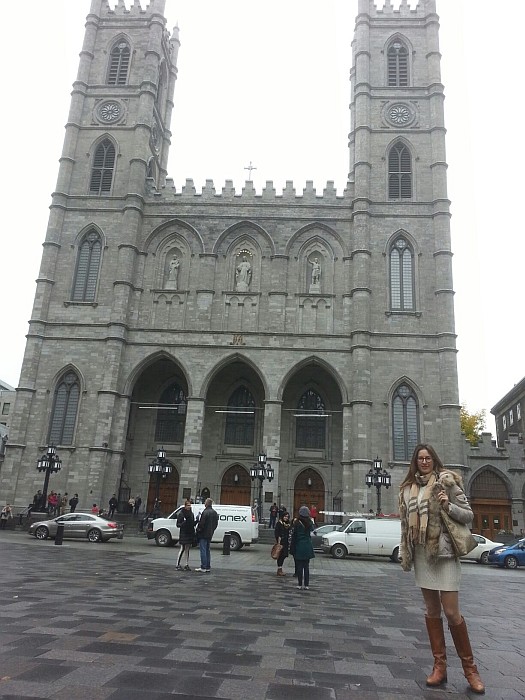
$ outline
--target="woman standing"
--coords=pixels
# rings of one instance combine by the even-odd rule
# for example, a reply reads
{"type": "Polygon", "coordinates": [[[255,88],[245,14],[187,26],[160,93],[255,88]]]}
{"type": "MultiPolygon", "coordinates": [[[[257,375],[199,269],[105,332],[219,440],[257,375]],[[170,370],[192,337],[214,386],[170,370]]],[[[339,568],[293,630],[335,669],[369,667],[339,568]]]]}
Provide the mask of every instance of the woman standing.
{"type": "Polygon", "coordinates": [[[434,660],[433,670],[425,682],[429,686],[438,686],[447,681],[446,652],[441,608],[445,614],[456,650],[462,663],[464,673],[472,691],[482,694],[485,690],[474,661],[466,625],[459,608],[459,591],[461,575],[460,563],[454,552],[451,541],[442,524],[440,509],[445,510],[454,521],[469,526],[473,519],[473,513],[463,490],[462,478],[457,473],[445,469],[435,450],[428,444],[419,444],[415,448],[407,474],[400,487],[400,509],[402,536],[400,555],[403,569],[408,572],[414,564],[416,583],[421,589],[426,609],[426,625],[434,660]]]}
{"type": "Polygon", "coordinates": [[[308,506],[302,506],[299,510],[298,517],[294,519],[290,547],[290,551],[295,559],[296,574],[298,581],[297,589],[309,590],[309,560],[315,557],[311,537],[311,533],[314,528],[310,516],[308,506]]]}
{"type": "Polygon", "coordinates": [[[176,568],[179,571],[183,570],[190,571],[189,560],[189,556],[195,534],[195,518],[192,509],[191,501],[186,500],[183,509],[178,513],[177,520],[177,526],[180,530],[179,539],[180,548],[176,568]],[[185,556],[185,563],[184,570],[181,564],[183,555],[185,556]]]}
{"type": "Polygon", "coordinates": [[[290,518],[289,513],[285,512],[278,521],[275,527],[275,541],[283,546],[282,550],[277,560],[277,576],[283,576],[287,575],[283,571],[284,560],[288,557],[289,553],[290,518]]]}

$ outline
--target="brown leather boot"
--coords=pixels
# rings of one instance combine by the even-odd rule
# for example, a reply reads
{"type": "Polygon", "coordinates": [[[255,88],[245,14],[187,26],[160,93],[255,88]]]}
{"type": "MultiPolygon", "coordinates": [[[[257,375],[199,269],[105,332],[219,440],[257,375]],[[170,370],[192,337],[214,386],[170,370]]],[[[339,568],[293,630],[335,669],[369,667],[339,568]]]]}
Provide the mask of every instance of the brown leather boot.
{"type": "Polygon", "coordinates": [[[283,572],[282,568],[279,567],[277,570],[277,576],[285,576],[287,575],[283,572]]]}
{"type": "Polygon", "coordinates": [[[462,622],[457,625],[449,626],[453,641],[459,657],[462,663],[464,674],[472,691],[476,693],[485,694],[485,687],[480,678],[476,665],[474,664],[473,655],[466,625],[462,617],[462,622]]]}
{"type": "Polygon", "coordinates": [[[433,687],[439,686],[447,681],[447,673],[446,650],[443,623],[442,618],[433,618],[425,616],[426,625],[431,648],[434,659],[434,664],[432,672],[426,679],[426,685],[433,687]]]}

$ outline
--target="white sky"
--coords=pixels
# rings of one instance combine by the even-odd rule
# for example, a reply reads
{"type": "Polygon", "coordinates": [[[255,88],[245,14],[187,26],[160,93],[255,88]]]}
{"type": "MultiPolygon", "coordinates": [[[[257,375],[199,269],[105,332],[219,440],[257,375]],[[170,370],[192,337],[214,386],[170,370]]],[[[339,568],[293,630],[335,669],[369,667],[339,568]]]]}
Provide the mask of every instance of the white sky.
{"type": "MultiPolygon", "coordinates": [[[[218,190],[228,178],[240,189],[250,160],[257,167],[252,176],[258,192],[268,179],[279,189],[290,179],[299,191],[308,178],[320,191],[329,179],[342,191],[349,168],[348,153],[351,47],[358,0],[167,0],[168,26],[180,25],[179,78],[176,85],[169,173],[178,188],[190,176],[199,189],[209,177],[218,190]]],[[[472,410],[489,409],[525,375],[522,351],[524,334],[520,298],[525,243],[517,213],[523,196],[521,172],[525,153],[522,113],[517,100],[522,80],[525,3],[520,0],[437,0],[441,24],[442,80],[445,84],[449,197],[452,201],[452,227],[460,399],[472,410]]],[[[3,108],[0,113],[4,163],[4,210],[1,242],[0,293],[3,320],[0,361],[0,379],[17,386],[45,234],[51,193],[55,186],[72,84],[76,76],[89,0],[23,0],[23,11],[2,24],[0,63],[5,69],[3,108]]]]}

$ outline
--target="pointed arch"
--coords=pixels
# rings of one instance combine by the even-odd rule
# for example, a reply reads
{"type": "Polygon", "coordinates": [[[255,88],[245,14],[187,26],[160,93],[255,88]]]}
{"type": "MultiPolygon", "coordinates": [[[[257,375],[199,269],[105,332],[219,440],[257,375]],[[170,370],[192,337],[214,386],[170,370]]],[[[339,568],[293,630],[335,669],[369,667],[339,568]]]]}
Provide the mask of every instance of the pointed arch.
{"type": "Polygon", "coordinates": [[[391,311],[412,311],[416,310],[415,255],[414,247],[407,233],[401,230],[391,238],[388,248],[389,282],[390,301],[389,306],[391,311]]]}
{"type": "Polygon", "coordinates": [[[131,370],[126,380],[124,391],[125,396],[131,396],[134,386],[142,374],[150,367],[160,360],[168,360],[176,366],[181,371],[188,388],[187,396],[193,396],[193,391],[190,377],[191,375],[186,366],[178,359],[164,350],[159,350],[144,358],[131,370]]]}
{"type": "Polygon", "coordinates": [[[187,242],[188,248],[192,254],[201,254],[205,252],[205,247],[203,239],[197,229],[182,219],[174,218],[167,221],[156,228],[148,235],[144,243],[144,252],[151,253],[158,255],[164,249],[171,244],[171,240],[183,240],[187,242]],[[178,232],[182,228],[182,233],[178,232]]]}
{"type": "Polygon", "coordinates": [[[216,254],[221,252],[224,242],[228,241],[227,246],[229,250],[235,245],[238,239],[245,237],[249,237],[259,249],[260,247],[254,235],[255,232],[261,235],[269,250],[270,256],[276,253],[274,242],[270,235],[261,225],[249,220],[241,220],[230,226],[219,235],[214,245],[212,252],[216,254]]]}
{"type": "Polygon", "coordinates": [[[299,229],[292,235],[287,243],[285,250],[285,255],[291,255],[294,247],[297,243],[298,239],[312,231],[314,237],[308,238],[299,246],[299,254],[302,254],[302,251],[313,242],[318,241],[327,247],[327,248],[335,258],[337,253],[330,239],[334,240],[339,244],[341,252],[345,251],[346,247],[338,232],[327,224],[315,221],[307,224],[299,229]],[[319,236],[318,230],[325,233],[326,237],[319,236]]]}
{"type": "Polygon", "coordinates": [[[81,389],[81,384],[79,376],[72,367],[67,367],[60,375],[56,382],[47,440],[48,444],[59,445],[72,445],[77,421],[78,412],[81,389]]]}
{"type": "Polygon", "coordinates": [[[410,461],[414,448],[420,441],[420,402],[414,385],[408,378],[404,377],[397,382],[393,388],[390,401],[392,438],[392,451],[394,460],[406,462],[410,461]]]}
{"type": "Polygon", "coordinates": [[[334,380],[340,392],[342,403],[348,403],[348,392],[347,387],[342,377],[334,367],[324,360],[314,355],[312,355],[295,364],[289,369],[281,381],[277,393],[277,399],[282,400],[284,392],[291,378],[302,369],[310,365],[317,365],[326,371],[334,380]]]}
{"type": "Polygon", "coordinates": [[[262,374],[260,366],[256,364],[253,360],[238,352],[231,353],[232,354],[222,358],[207,374],[202,383],[201,390],[201,395],[206,396],[212,382],[217,375],[230,364],[237,362],[243,363],[248,367],[253,370],[257,377],[260,381],[263,388],[264,396],[268,397],[269,395],[268,383],[266,377],[262,374]]]}
{"type": "Polygon", "coordinates": [[[89,189],[90,194],[100,196],[111,192],[113,182],[116,160],[117,147],[114,141],[109,135],[105,135],[100,139],[95,147],[92,162],[89,189]]]}
{"type": "Polygon", "coordinates": [[[96,227],[90,227],[82,236],[78,243],[78,249],[71,295],[72,301],[81,302],[94,302],[96,297],[100,269],[102,256],[103,244],[102,236],[96,227]]]}
{"type": "Polygon", "coordinates": [[[109,52],[109,59],[106,83],[109,85],[126,85],[128,82],[129,71],[131,56],[131,50],[129,42],[124,36],[120,36],[114,42],[109,52]]]}
{"type": "Polygon", "coordinates": [[[386,46],[386,82],[389,87],[408,87],[410,84],[410,58],[411,52],[408,40],[402,36],[398,34],[390,38],[386,46]]]}
{"type": "Polygon", "coordinates": [[[388,151],[387,164],[388,162],[388,199],[395,200],[411,199],[413,195],[413,179],[412,156],[411,150],[407,142],[402,139],[397,139],[391,146],[388,151]]]}

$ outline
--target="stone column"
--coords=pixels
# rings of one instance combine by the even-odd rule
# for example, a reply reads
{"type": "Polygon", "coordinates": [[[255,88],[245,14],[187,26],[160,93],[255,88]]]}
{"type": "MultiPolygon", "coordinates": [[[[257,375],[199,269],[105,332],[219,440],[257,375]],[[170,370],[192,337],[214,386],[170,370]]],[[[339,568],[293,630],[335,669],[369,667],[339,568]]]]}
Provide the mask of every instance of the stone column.
{"type": "Polygon", "coordinates": [[[204,402],[204,398],[196,397],[188,397],[184,439],[180,480],[180,492],[179,497],[182,492],[183,488],[190,488],[192,497],[195,497],[199,478],[200,462],[202,458],[202,447],[204,416],[205,407],[204,402]]]}

